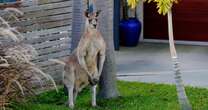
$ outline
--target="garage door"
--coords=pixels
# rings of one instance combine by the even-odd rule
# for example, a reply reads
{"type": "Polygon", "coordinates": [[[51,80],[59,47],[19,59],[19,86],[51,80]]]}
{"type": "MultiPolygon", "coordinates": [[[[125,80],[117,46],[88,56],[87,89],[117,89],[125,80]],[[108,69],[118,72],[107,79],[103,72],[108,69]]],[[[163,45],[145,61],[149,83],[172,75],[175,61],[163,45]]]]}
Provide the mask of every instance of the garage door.
{"type": "MultiPolygon", "coordinates": [[[[174,32],[175,38],[176,40],[195,41],[199,41],[208,42],[208,0],[182,0],[179,4],[174,6],[173,11],[174,32]]],[[[144,8],[144,38],[147,39],[168,39],[167,19],[167,17],[158,14],[156,9],[156,5],[153,3],[151,4],[145,3],[144,8]]]]}

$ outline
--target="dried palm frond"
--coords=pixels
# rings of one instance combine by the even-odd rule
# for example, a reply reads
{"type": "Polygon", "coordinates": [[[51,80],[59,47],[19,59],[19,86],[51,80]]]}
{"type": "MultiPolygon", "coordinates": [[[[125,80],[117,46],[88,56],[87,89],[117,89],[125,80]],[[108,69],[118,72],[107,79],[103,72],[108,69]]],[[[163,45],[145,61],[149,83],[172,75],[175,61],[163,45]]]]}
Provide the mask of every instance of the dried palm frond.
{"type": "MultiPolygon", "coordinates": [[[[10,105],[12,100],[18,102],[23,101],[25,97],[30,96],[35,94],[35,91],[37,87],[42,87],[44,81],[46,81],[42,79],[46,79],[47,81],[51,81],[52,85],[57,89],[56,84],[52,77],[50,75],[46,74],[43,72],[33,63],[30,61],[38,55],[37,51],[31,45],[23,43],[24,37],[14,28],[10,27],[9,23],[1,17],[0,16],[0,70],[0,110],[6,110],[9,104],[10,105]],[[7,40],[12,42],[14,43],[2,42],[1,43],[1,39],[7,40]],[[38,85],[34,84],[35,80],[41,83],[38,85]],[[1,44],[6,43],[7,43],[6,47],[1,45],[1,44]]],[[[6,9],[7,12],[16,12],[21,15],[22,13],[17,10],[13,8],[6,9]]]]}
{"type": "Polygon", "coordinates": [[[1,56],[0,57],[0,67],[8,67],[9,65],[7,60],[1,56]]]}
{"type": "Polygon", "coordinates": [[[3,36],[7,38],[11,38],[12,40],[17,41],[23,40],[24,37],[23,36],[20,32],[16,30],[16,28],[11,27],[8,22],[8,21],[5,20],[5,18],[8,20],[18,21],[19,19],[16,17],[19,16],[24,15],[22,14],[24,13],[19,10],[15,8],[7,8],[3,11],[7,12],[3,15],[5,15],[4,18],[0,17],[0,26],[1,28],[0,33],[0,37],[3,36]],[[17,38],[18,36],[18,40],[17,38]]]}
{"type": "Polygon", "coordinates": [[[11,8],[7,8],[3,10],[9,13],[10,14],[12,13],[19,14],[21,17],[24,13],[16,8],[15,8],[9,7],[11,8]]]}
{"type": "Polygon", "coordinates": [[[15,8],[9,7],[11,8],[8,8],[4,9],[5,14],[7,14],[7,20],[14,20],[19,21],[19,20],[18,16],[22,16],[24,13],[21,11],[15,8]]]}
{"type": "Polygon", "coordinates": [[[10,25],[9,24],[4,18],[0,17],[0,23],[1,27],[9,29],[7,28],[10,28],[10,25]]]}
{"type": "Polygon", "coordinates": [[[0,28],[0,37],[4,36],[2,37],[7,38],[9,38],[14,41],[17,42],[19,42],[20,41],[16,34],[14,33],[10,30],[6,28],[0,28]]]}
{"type": "Polygon", "coordinates": [[[13,61],[19,62],[17,63],[21,62],[24,62],[31,63],[30,60],[31,60],[37,56],[38,54],[36,50],[30,45],[26,44],[19,44],[19,45],[12,47],[6,50],[8,51],[5,52],[6,56],[4,57],[9,58],[16,59],[13,61]]]}
{"type": "Polygon", "coordinates": [[[46,79],[51,81],[53,85],[56,89],[57,90],[55,82],[51,76],[43,72],[38,68],[31,62],[30,61],[28,57],[23,55],[22,51],[15,50],[14,53],[16,52],[15,57],[14,56],[10,57],[6,56],[0,57],[0,98],[3,98],[4,102],[0,102],[0,109],[5,107],[11,100],[14,100],[18,102],[23,100],[24,98],[25,97],[30,96],[35,94],[34,91],[36,87],[38,86],[33,84],[35,78],[39,80],[36,80],[42,84],[41,79],[45,78],[46,79]],[[5,103],[6,104],[1,104],[1,103],[5,103]]]}

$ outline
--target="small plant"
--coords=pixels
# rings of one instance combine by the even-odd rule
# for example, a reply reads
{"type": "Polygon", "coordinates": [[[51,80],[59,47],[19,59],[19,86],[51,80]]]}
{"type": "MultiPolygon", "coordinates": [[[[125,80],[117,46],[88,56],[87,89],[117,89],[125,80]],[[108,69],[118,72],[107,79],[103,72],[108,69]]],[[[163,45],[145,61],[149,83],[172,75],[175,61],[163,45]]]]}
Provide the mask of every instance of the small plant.
{"type": "Polygon", "coordinates": [[[11,20],[11,19],[16,20],[18,20],[17,16],[24,14],[20,11],[14,8],[8,8],[4,10],[4,15],[2,15],[6,18],[0,17],[0,110],[4,110],[9,109],[8,107],[13,101],[17,102],[24,101],[24,98],[28,96],[35,95],[35,90],[40,87],[43,82],[43,78],[51,81],[55,88],[57,86],[56,85],[53,79],[50,75],[46,74],[43,72],[31,62],[32,59],[38,55],[36,51],[31,45],[27,44],[24,43],[24,37],[14,28],[10,27],[9,23],[5,20],[5,18],[11,20]],[[39,82],[41,84],[36,84],[35,82],[39,82]]]}

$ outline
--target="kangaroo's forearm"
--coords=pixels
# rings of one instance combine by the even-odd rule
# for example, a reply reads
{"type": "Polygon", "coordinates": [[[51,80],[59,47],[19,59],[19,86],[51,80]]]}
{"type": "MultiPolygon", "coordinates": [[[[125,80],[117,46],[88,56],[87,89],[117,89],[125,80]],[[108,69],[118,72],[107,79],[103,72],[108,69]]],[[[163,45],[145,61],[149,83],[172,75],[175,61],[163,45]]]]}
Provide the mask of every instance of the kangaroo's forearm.
{"type": "Polygon", "coordinates": [[[88,70],[87,66],[85,62],[84,56],[79,56],[78,60],[79,62],[79,63],[84,70],[88,72],[88,70]]]}
{"type": "Polygon", "coordinates": [[[99,72],[98,70],[99,75],[101,75],[103,68],[105,59],[105,55],[104,54],[99,56],[100,57],[99,60],[100,60],[99,63],[99,72]]]}

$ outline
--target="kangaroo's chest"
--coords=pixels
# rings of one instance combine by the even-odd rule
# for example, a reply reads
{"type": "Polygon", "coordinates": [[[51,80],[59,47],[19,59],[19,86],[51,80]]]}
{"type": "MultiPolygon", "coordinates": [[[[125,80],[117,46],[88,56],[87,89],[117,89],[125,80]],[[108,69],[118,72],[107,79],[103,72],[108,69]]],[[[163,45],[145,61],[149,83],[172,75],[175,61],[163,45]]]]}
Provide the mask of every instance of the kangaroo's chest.
{"type": "Polygon", "coordinates": [[[86,51],[86,57],[85,57],[88,64],[92,64],[90,63],[95,62],[99,51],[99,46],[95,45],[97,44],[91,43],[88,45],[88,47],[86,51]]]}
{"type": "Polygon", "coordinates": [[[87,50],[87,54],[90,56],[97,56],[98,52],[101,50],[102,46],[100,41],[96,39],[91,39],[91,40],[88,45],[87,50]]]}

